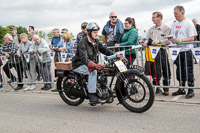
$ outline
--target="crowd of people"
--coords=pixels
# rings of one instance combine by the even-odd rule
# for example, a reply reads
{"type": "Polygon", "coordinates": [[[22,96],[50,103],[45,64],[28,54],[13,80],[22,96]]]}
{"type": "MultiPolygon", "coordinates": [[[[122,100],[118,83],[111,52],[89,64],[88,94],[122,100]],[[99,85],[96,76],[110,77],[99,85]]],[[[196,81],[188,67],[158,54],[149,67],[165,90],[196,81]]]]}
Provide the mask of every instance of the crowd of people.
{"type": "MultiPolygon", "coordinates": [[[[105,47],[114,47],[123,46],[138,45],[138,29],[136,28],[135,19],[130,17],[126,18],[123,24],[115,12],[111,12],[109,16],[109,20],[102,29],[102,37],[104,45],[98,41],[98,32],[101,28],[95,23],[82,22],[81,27],[81,32],[77,35],[75,43],[71,38],[70,34],[66,28],[61,29],[61,35],[58,28],[53,29],[53,37],[50,45],[42,38],[35,34],[34,26],[29,26],[29,35],[23,33],[18,36],[16,28],[12,28],[11,31],[12,35],[7,33],[4,37],[4,43],[0,50],[0,54],[7,57],[8,60],[3,67],[4,72],[9,79],[9,83],[14,82],[18,79],[18,85],[14,90],[19,90],[23,88],[23,75],[27,76],[28,80],[28,86],[23,90],[31,90],[35,89],[35,81],[40,79],[41,76],[45,85],[40,89],[44,90],[48,90],[52,88],[51,84],[52,80],[51,73],[51,58],[49,52],[51,50],[55,52],[54,59],[54,63],[61,61],[61,52],[65,52],[68,53],[67,62],[71,57],[74,71],[81,72],[89,75],[89,93],[91,93],[91,101],[97,101],[94,95],[96,88],[95,86],[96,82],[95,78],[97,74],[96,70],[101,70],[105,66],[98,64],[98,53],[94,52],[96,50],[108,55],[114,54],[115,53],[105,47]],[[18,78],[14,76],[10,70],[13,66],[16,70],[18,78]],[[26,62],[24,54],[29,52],[30,56],[30,61],[26,62]],[[25,63],[27,67],[23,67],[25,63]],[[76,48],[76,54],[74,51],[76,48]]],[[[164,86],[170,86],[171,72],[166,47],[158,46],[160,44],[170,44],[170,41],[177,44],[182,42],[199,41],[200,37],[200,25],[198,25],[196,19],[190,20],[185,17],[185,10],[183,6],[176,6],[174,9],[174,14],[176,21],[173,23],[171,28],[168,26],[162,23],[163,16],[161,12],[153,12],[152,16],[152,20],[155,25],[150,28],[146,37],[146,40],[143,45],[145,48],[146,57],[145,70],[145,75],[151,75],[153,80],[153,85],[159,86],[161,78],[164,86]],[[152,45],[160,47],[159,56],[152,58],[149,46],[152,45]],[[173,34],[173,38],[171,41],[168,37],[173,34]]],[[[194,81],[193,58],[191,49],[194,44],[181,44],[177,46],[182,48],[178,58],[174,61],[177,67],[176,76],[180,86],[185,86],[187,80],[187,82],[189,87],[194,87],[194,81]],[[188,72],[186,75],[186,67],[188,72]]],[[[134,49],[129,50],[126,47],[125,57],[128,62],[127,68],[133,63],[136,58],[136,53],[134,49]]],[[[182,88],[172,94],[173,96],[186,94],[185,89],[182,88]]],[[[193,89],[189,89],[186,98],[191,98],[195,95],[193,89]]],[[[169,94],[169,88],[163,88],[163,95],[168,96],[169,94]]],[[[161,93],[162,91],[158,86],[155,93],[161,93]]],[[[0,73],[0,82],[2,82],[2,76],[0,73]]]]}

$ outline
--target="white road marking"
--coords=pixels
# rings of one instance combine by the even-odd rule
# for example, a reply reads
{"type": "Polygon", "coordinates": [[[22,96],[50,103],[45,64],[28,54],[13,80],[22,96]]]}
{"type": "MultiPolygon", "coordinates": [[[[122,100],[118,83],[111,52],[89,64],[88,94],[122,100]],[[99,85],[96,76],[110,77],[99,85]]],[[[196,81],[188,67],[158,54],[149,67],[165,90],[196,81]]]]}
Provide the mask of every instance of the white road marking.
{"type": "Polygon", "coordinates": [[[172,100],[172,101],[176,101],[181,97],[183,96],[181,95],[177,96],[175,96],[172,100]]]}

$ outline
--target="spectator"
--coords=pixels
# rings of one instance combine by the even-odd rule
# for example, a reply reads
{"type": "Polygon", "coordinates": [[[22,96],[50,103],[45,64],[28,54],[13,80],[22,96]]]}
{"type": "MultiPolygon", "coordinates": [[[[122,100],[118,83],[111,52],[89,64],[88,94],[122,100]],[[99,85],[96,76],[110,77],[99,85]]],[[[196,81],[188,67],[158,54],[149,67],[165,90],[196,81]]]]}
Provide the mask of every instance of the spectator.
{"type": "MultiPolygon", "coordinates": [[[[51,82],[51,73],[50,69],[51,63],[51,59],[49,53],[50,49],[49,51],[49,46],[45,40],[41,38],[37,35],[34,35],[33,38],[34,43],[31,46],[29,50],[30,53],[40,54],[42,55],[42,59],[40,60],[41,64],[42,73],[43,81],[46,82],[51,82]]],[[[48,90],[52,88],[51,83],[44,83],[44,87],[41,88],[41,90],[48,90]]]]}
{"type": "MultiPolygon", "coordinates": [[[[35,65],[36,65],[37,79],[39,81],[42,80],[42,76],[41,76],[41,70],[39,70],[40,69],[40,63],[39,62],[37,62],[38,61],[38,57],[36,56],[33,57],[32,59],[36,61],[36,64],[35,65]]],[[[33,37],[35,35],[35,32],[34,31],[32,31],[29,33],[29,37],[28,37],[29,41],[31,41],[33,43],[35,42],[33,41],[33,37]]],[[[34,54],[35,55],[35,54],[34,54]]],[[[36,76],[36,75],[35,76],[36,76]]]]}
{"type": "Polygon", "coordinates": [[[68,32],[69,31],[65,28],[64,27],[61,31],[61,34],[68,32]]]}
{"type": "MultiPolygon", "coordinates": [[[[197,25],[197,20],[196,19],[192,19],[192,21],[195,27],[197,32],[197,36],[195,36],[195,40],[193,41],[200,41],[200,25],[198,23],[197,25]]],[[[196,44],[195,42],[194,46],[195,48],[200,46],[200,44],[196,44]]]]}
{"type": "Polygon", "coordinates": [[[116,42],[117,44],[119,40],[119,38],[122,34],[124,31],[124,27],[122,22],[117,18],[117,14],[115,12],[111,12],[109,18],[110,19],[104,27],[102,33],[102,38],[104,43],[108,46],[115,46],[116,42]]]}
{"type": "Polygon", "coordinates": [[[36,64],[35,59],[34,61],[31,57],[30,63],[27,63],[25,58],[23,54],[27,54],[29,51],[29,49],[32,44],[32,42],[28,40],[28,38],[27,34],[23,33],[20,35],[21,41],[19,48],[17,52],[17,54],[19,57],[22,56],[24,64],[23,62],[23,66],[24,65],[23,69],[28,72],[26,72],[28,77],[28,84],[26,88],[24,90],[26,91],[35,89],[35,83],[32,82],[35,82],[35,68],[36,64]],[[30,68],[29,66],[30,64],[30,68]]]}
{"type": "MultiPolygon", "coordinates": [[[[200,25],[196,23],[198,22],[196,21],[198,20],[194,19],[191,21],[193,22],[197,32],[197,36],[195,36],[195,40],[193,41],[199,41],[200,39],[200,25]]],[[[198,43],[193,43],[194,47],[195,48],[200,46],[200,44],[198,43]]],[[[195,59],[194,64],[198,64],[196,59],[195,58],[194,56],[194,61],[195,59]]]]}
{"type": "Polygon", "coordinates": [[[60,61],[60,54],[58,50],[58,48],[61,48],[58,46],[63,46],[61,45],[57,45],[62,42],[62,37],[59,33],[59,29],[55,28],[53,31],[53,34],[54,36],[51,42],[52,46],[51,48],[50,46],[50,50],[54,50],[55,52],[54,61],[55,63],[60,61]]]}
{"type": "Polygon", "coordinates": [[[17,29],[13,27],[12,29],[11,27],[12,38],[13,36],[13,41],[16,45],[17,44],[18,47],[21,41],[20,38],[20,36],[18,33],[17,35],[17,29]]]}
{"type": "Polygon", "coordinates": [[[134,18],[132,18],[133,22],[132,26],[138,31],[137,26],[136,28],[136,23],[134,18]]]}
{"type": "Polygon", "coordinates": [[[28,40],[30,41],[34,41],[32,39],[35,31],[34,30],[34,26],[29,26],[29,33],[28,40]]]}
{"type": "MultiPolygon", "coordinates": [[[[191,21],[193,22],[197,32],[197,36],[195,37],[195,41],[200,41],[200,25],[196,23],[198,22],[196,21],[198,20],[194,19],[191,21]]],[[[199,48],[200,44],[197,45],[199,48]]]]}
{"type": "Polygon", "coordinates": [[[68,57],[71,58],[72,58],[74,54],[73,49],[73,44],[74,46],[72,39],[71,41],[71,37],[69,33],[67,32],[68,33],[64,33],[62,36],[64,40],[64,49],[66,52],[67,54],[68,52],[68,57]]]}
{"type": "Polygon", "coordinates": [[[82,32],[78,33],[74,47],[77,48],[78,44],[80,41],[82,39],[87,36],[87,32],[86,27],[88,23],[87,22],[84,22],[81,24],[81,28],[82,32]]]}
{"type": "Polygon", "coordinates": [[[11,80],[7,82],[9,83],[14,82],[16,81],[16,77],[11,73],[10,69],[14,67],[17,72],[19,82],[17,88],[16,86],[15,90],[19,90],[23,88],[23,84],[20,84],[21,81],[22,83],[23,77],[23,71],[22,62],[21,58],[16,55],[17,53],[18,48],[17,43],[16,45],[13,41],[13,39],[11,35],[7,33],[4,37],[4,42],[5,42],[1,48],[0,51],[1,54],[5,55],[8,59],[7,63],[4,65],[3,69],[9,79],[11,79],[11,80]]]}
{"type": "Polygon", "coordinates": [[[3,83],[2,85],[3,81],[1,71],[1,66],[3,65],[2,62],[1,57],[0,60],[0,90],[3,90],[3,83]]]}
{"type": "Polygon", "coordinates": [[[35,32],[33,31],[29,33],[29,35],[28,40],[32,42],[33,42],[33,39],[32,39],[35,34],[35,32]]]}
{"type": "MultiPolygon", "coordinates": [[[[115,46],[120,46],[133,45],[137,45],[138,43],[138,33],[136,29],[131,25],[133,25],[133,21],[132,18],[129,17],[125,19],[125,24],[124,22],[125,27],[124,31],[121,36],[119,40],[120,43],[118,45],[116,42],[115,46]]],[[[125,53],[126,58],[128,61],[127,67],[129,70],[130,66],[131,65],[132,65],[136,57],[136,54],[134,49],[133,49],[130,51],[128,50],[129,48],[124,49],[126,50],[125,53]],[[131,57],[131,61],[130,59],[131,57]]]]}
{"type": "MultiPolygon", "coordinates": [[[[154,60],[151,56],[150,48],[148,47],[145,48],[146,52],[146,53],[145,74],[148,75],[152,74],[153,81],[153,85],[160,85],[160,81],[162,74],[163,76],[163,85],[165,86],[169,86],[170,84],[171,74],[170,67],[168,59],[168,55],[166,49],[160,46],[158,47],[161,47],[160,50],[155,59],[154,60]]],[[[149,45],[156,45],[162,43],[170,44],[168,43],[170,43],[168,39],[167,38],[170,34],[170,27],[164,24],[162,24],[162,20],[163,16],[161,12],[154,12],[152,15],[152,20],[155,25],[149,29],[144,46],[147,46],[147,41],[149,45]],[[152,41],[152,42],[150,41],[151,39],[152,41]]],[[[168,96],[169,94],[169,88],[163,88],[164,92],[163,95],[168,96]]],[[[156,88],[156,93],[160,93],[161,92],[160,88],[156,88]]]]}
{"type": "Polygon", "coordinates": [[[34,26],[29,26],[29,33],[35,31],[34,28],[34,26]]]}
{"type": "MultiPolygon", "coordinates": [[[[183,6],[176,6],[174,9],[174,15],[177,21],[172,24],[172,29],[171,33],[172,33],[174,40],[173,38],[172,43],[180,44],[179,45],[177,46],[182,48],[176,60],[175,59],[175,63],[177,66],[176,76],[178,81],[179,81],[180,86],[185,86],[185,83],[188,79],[188,86],[190,87],[194,87],[194,81],[193,62],[193,57],[192,53],[191,48],[193,48],[193,44],[181,44],[183,42],[187,42],[194,41],[194,38],[197,34],[194,24],[189,19],[185,18],[185,10],[183,6]],[[187,69],[187,75],[186,73],[186,68],[187,69]],[[181,78],[180,75],[180,73],[181,74],[181,78]],[[180,62],[181,64],[178,63],[180,62]]],[[[180,89],[173,93],[172,94],[173,96],[186,94],[185,90],[181,88],[178,88],[180,89]]],[[[186,98],[191,98],[195,95],[193,89],[188,89],[188,94],[187,92],[186,98]]]]}
{"type": "MultiPolygon", "coordinates": [[[[73,41],[71,39],[70,33],[66,32],[62,34],[63,42],[62,46],[57,46],[60,47],[55,51],[60,52],[63,50],[65,50],[66,53],[68,53],[68,57],[71,58],[72,58],[73,54],[74,56],[73,47],[73,41]]],[[[60,43],[58,44],[60,45],[60,43]]]]}
{"type": "MultiPolygon", "coordinates": [[[[53,51],[60,52],[63,50],[64,42],[65,44],[63,37],[63,36],[60,37],[62,37],[59,43],[57,44],[58,48],[57,49],[53,49],[55,50],[53,51]]],[[[63,34],[68,32],[69,31],[65,28],[63,28],[61,34],[63,35],[63,34]]]]}

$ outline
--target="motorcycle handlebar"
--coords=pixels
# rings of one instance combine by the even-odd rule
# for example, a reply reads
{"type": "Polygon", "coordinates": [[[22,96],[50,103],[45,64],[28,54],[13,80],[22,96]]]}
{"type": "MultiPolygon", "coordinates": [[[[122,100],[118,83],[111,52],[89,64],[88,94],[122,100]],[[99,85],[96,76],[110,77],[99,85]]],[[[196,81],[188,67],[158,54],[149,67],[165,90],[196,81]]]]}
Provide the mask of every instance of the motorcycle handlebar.
{"type": "Polygon", "coordinates": [[[107,61],[113,59],[115,59],[117,57],[116,53],[115,55],[107,56],[106,59],[107,61]]]}

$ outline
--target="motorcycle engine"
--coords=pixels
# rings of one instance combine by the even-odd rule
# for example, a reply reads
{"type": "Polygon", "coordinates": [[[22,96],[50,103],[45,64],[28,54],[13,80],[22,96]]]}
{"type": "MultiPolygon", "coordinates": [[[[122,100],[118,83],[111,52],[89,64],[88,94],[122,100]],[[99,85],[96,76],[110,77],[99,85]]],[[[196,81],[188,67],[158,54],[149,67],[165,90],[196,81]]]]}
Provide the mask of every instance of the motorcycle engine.
{"type": "Polygon", "coordinates": [[[102,100],[107,100],[109,97],[109,88],[105,85],[104,85],[97,83],[97,93],[98,97],[102,100]]]}

